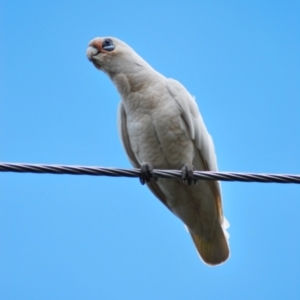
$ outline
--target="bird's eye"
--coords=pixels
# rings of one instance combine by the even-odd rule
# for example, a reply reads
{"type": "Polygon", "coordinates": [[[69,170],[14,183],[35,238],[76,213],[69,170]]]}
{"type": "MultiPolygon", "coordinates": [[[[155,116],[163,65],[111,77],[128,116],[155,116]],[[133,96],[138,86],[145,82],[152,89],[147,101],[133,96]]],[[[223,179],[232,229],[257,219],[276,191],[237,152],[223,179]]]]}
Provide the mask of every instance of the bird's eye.
{"type": "Polygon", "coordinates": [[[110,39],[105,39],[103,42],[102,47],[104,50],[108,51],[112,51],[116,48],[115,47],[112,40],[110,39]]]}

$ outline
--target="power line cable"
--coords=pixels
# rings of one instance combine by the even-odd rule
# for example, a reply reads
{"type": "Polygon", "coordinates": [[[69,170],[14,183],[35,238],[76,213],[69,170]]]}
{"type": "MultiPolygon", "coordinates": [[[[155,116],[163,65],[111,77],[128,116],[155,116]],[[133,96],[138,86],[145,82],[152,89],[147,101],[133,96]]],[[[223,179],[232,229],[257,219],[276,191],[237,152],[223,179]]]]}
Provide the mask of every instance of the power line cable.
{"type": "MultiPolygon", "coordinates": [[[[133,177],[135,178],[140,177],[140,169],[127,169],[113,168],[99,167],[85,166],[63,165],[25,164],[21,163],[0,163],[0,172],[36,173],[43,174],[58,174],[81,175],[103,176],[120,177],[133,177]]],[[[293,183],[300,184],[300,175],[288,174],[275,174],[253,173],[220,172],[206,171],[194,171],[194,178],[202,180],[213,180],[228,181],[251,182],[274,183],[293,183]]],[[[160,178],[181,178],[181,170],[153,170],[153,176],[160,178]]]]}

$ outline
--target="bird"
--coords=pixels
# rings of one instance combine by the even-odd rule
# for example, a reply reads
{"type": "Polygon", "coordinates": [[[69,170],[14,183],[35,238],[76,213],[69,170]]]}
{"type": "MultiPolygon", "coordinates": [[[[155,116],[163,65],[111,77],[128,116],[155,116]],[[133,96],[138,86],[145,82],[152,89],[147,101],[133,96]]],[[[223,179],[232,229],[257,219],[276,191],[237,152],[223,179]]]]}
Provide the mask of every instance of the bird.
{"type": "Polygon", "coordinates": [[[118,108],[118,129],[121,141],[132,166],[141,170],[140,180],[142,184],[146,184],[153,194],[175,215],[185,224],[187,230],[190,234],[199,255],[205,264],[212,266],[219,265],[225,262],[230,254],[227,229],[230,225],[223,214],[221,189],[218,181],[195,180],[193,171],[217,171],[217,161],[213,141],[207,130],[195,99],[182,84],[175,80],[164,76],[153,68],[126,43],[114,37],[95,37],[88,45],[86,53],[88,60],[92,62],[95,67],[107,74],[116,87],[121,99],[118,108]],[[164,169],[181,170],[182,178],[156,178],[153,174],[153,169],[164,169]]]}

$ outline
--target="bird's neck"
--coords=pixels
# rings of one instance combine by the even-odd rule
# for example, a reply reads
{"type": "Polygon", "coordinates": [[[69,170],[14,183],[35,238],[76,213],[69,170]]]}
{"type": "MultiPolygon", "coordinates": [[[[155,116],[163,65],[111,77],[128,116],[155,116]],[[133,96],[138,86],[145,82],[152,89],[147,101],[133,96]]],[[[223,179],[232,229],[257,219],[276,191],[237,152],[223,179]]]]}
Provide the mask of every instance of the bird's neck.
{"type": "Polygon", "coordinates": [[[146,68],[141,65],[137,65],[132,68],[123,71],[114,75],[114,76],[109,75],[117,88],[122,97],[122,98],[126,98],[131,93],[139,92],[142,93],[148,88],[155,84],[158,79],[161,75],[152,68],[146,68]]]}

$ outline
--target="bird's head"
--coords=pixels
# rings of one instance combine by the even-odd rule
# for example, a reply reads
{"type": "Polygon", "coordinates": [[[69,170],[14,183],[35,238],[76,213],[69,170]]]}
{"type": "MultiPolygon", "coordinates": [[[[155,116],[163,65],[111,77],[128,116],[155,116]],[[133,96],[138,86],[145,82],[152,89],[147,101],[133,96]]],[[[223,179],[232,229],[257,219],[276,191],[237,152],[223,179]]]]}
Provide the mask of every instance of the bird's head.
{"type": "Polygon", "coordinates": [[[120,40],[112,37],[97,37],[90,42],[88,46],[86,54],[88,59],[95,65],[95,67],[107,73],[112,77],[116,74],[121,73],[125,73],[133,69],[135,65],[140,64],[146,63],[135,53],[133,49],[126,44],[120,40]]]}

